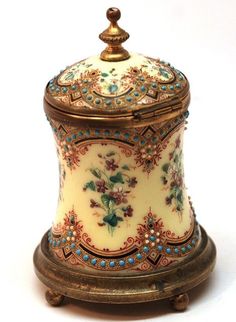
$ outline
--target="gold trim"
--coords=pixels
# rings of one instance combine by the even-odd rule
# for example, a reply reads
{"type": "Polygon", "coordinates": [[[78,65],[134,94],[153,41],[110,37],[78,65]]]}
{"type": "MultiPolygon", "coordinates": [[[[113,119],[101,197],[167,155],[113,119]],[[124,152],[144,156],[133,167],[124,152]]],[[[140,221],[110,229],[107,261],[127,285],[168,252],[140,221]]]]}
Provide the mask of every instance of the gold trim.
{"type": "Polygon", "coordinates": [[[47,232],[44,236],[40,244],[36,249],[34,255],[34,263],[36,275],[46,286],[52,289],[55,294],[69,297],[90,302],[111,303],[115,304],[144,302],[164,299],[165,298],[171,298],[180,294],[188,291],[202,282],[208,277],[214,268],[216,257],[216,249],[214,243],[201,226],[201,239],[199,245],[193,254],[192,254],[172,267],[164,267],[153,273],[137,273],[131,272],[127,275],[110,272],[96,272],[96,275],[88,270],[74,269],[56,260],[50,252],[48,247],[47,232]]]}
{"type": "Polygon", "coordinates": [[[97,127],[102,128],[100,127],[120,128],[118,127],[128,128],[139,127],[169,120],[187,111],[190,101],[189,85],[188,84],[186,90],[168,101],[159,104],[136,108],[137,109],[129,110],[124,112],[121,110],[110,111],[106,114],[104,110],[96,110],[87,108],[83,108],[75,110],[67,108],[61,103],[55,100],[45,91],[44,106],[45,113],[51,118],[57,121],[68,123],[73,125],[97,127]]]}
{"type": "Polygon", "coordinates": [[[115,62],[125,60],[129,58],[130,56],[127,50],[124,49],[121,44],[129,38],[129,34],[121,28],[118,26],[117,22],[120,18],[121,14],[120,10],[118,8],[112,7],[107,10],[106,14],[107,18],[110,22],[110,26],[99,35],[99,38],[103,41],[108,44],[107,48],[101,53],[100,57],[101,59],[106,61],[115,62]]]}

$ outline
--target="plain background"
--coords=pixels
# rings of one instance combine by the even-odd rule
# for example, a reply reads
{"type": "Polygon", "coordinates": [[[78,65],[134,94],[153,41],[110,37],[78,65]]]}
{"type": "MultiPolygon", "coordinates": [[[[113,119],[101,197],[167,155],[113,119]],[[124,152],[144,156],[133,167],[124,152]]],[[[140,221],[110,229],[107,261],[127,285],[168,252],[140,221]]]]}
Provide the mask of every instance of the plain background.
{"type": "Polygon", "coordinates": [[[66,0],[34,1],[27,0],[15,1],[1,1],[0,16],[0,59],[1,171],[0,179],[1,191],[1,220],[0,309],[1,321],[10,321],[23,318],[30,321],[92,321],[96,320],[117,321],[141,320],[180,321],[233,320],[236,288],[236,219],[236,176],[235,172],[236,158],[235,112],[236,74],[236,0],[188,0],[142,1],[120,0],[114,1],[66,0]],[[99,54],[105,45],[98,39],[98,34],[108,26],[105,16],[106,9],[116,5],[123,13],[119,24],[132,35],[124,46],[129,50],[168,61],[186,74],[190,81],[192,97],[188,129],[185,133],[185,168],[186,182],[196,210],[198,220],[214,240],[218,250],[217,266],[209,281],[190,293],[191,304],[185,313],[173,314],[166,302],[140,305],[120,306],[98,305],[74,302],[60,308],[50,308],[44,298],[45,287],[38,281],[33,272],[32,257],[34,249],[51,224],[56,208],[58,189],[58,167],[52,134],[43,112],[42,104],[44,88],[48,80],[66,66],[89,56],[99,54]]]}

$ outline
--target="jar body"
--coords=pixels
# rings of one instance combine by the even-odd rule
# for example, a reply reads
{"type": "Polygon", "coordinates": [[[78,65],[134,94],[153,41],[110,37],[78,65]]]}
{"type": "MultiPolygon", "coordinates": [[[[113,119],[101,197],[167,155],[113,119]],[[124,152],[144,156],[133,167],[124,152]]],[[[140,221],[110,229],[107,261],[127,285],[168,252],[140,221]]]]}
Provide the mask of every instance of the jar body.
{"type": "Polygon", "coordinates": [[[184,181],[183,160],[183,134],[185,126],[185,115],[180,115],[172,119],[158,124],[127,129],[97,128],[83,128],[62,123],[49,119],[56,139],[60,173],[60,188],[57,212],[49,237],[50,248],[55,258],[81,270],[114,272],[118,274],[137,273],[145,271],[155,271],[164,266],[173,265],[195,250],[199,237],[199,228],[195,221],[195,216],[187,195],[184,181]]]}

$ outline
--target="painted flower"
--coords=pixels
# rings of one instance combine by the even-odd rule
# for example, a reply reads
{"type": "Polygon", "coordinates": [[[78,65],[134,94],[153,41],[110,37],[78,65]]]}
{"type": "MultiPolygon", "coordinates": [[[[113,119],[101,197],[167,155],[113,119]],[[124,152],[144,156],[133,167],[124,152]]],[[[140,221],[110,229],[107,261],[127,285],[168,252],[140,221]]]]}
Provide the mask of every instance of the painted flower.
{"type": "Polygon", "coordinates": [[[105,180],[102,179],[95,182],[97,188],[97,192],[104,193],[105,193],[105,192],[108,188],[107,189],[105,180]]]}
{"type": "Polygon", "coordinates": [[[108,170],[112,170],[113,171],[117,169],[118,167],[118,165],[116,164],[114,159],[112,158],[111,160],[107,160],[105,161],[106,165],[106,169],[108,170]]]}
{"type": "Polygon", "coordinates": [[[91,167],[89,170],[92,177],[89,181],[84,184],[83,190],[85,191],[90,190],[91,193],[100,193],[98,202],[96,195],[94,199],[90,199],[90,208],[99,208],[99,214],[97,211],[96,214],[103,215],[102,221],[97,222],[100,227],[107,226],[109,233],[113,234],[115,227],[120,227],[120,223],[124,221],[124,217],[133,217],[133,208],[128,203],[128,198],[131,191],[136,185],[138,183],[137,178],[129,174],[130,166],[126,164],[120,164],[121,156],[112,150],[104,154],[98,152],[98,156],[100,165],[97,167],[91,167]]]}
{"type": "Polygon", "coordinates": [[[97,208],[101,207],[101,205],[93,199],[90,199],[90,207],[92,208],[96,208],[97,206],[97,208]]]}
{"type": "Polygon", "coordinates": [[[180,136],[178,136],[178,137],[175,141],[175,147],[178,148],[180,147],[181,139],[180,141],[180,136]]]}
{"type": "Polygon", "coordinates": [[[136,177],[133,177],[129,178],[128,182],[128,186],[132,188],[134,188],[136,186],[137,182],[137,181],[136,177]]]}
{"type": "Polygon", "coordinates": [[[124,217],[132,217],[133,213],[133,209],[129,204],[126,208],[122,208],[122,209],[124,213],[124,217]]]}
{"type": "Polygon", "coordinates": [[[122,203],[126,203],[128,202],[127,197],[127,193],[123,192],[123,188],[120,186],[118,187],[114,187],[113,191],[110,192],[110,195],[113,199],[116,205],[120,205],[122,203]]]}

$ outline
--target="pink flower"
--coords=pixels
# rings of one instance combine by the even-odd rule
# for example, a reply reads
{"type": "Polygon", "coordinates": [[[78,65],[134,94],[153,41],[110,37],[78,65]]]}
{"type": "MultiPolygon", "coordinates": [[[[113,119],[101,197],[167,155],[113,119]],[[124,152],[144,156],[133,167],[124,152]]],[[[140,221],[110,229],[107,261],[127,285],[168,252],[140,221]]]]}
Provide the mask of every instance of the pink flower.
{"type": "Polygon", "coordinates": [[[104,192],[108,189],[105,184],[106,184],[105,181],[106,180],[101,179],[103,180],[99,180],[95,182],[97,187],[97,192],[106,193],[104,192]]]}
{"type": "Polygon", "coordinates": [[[114,190],[110,192],[110,196],[113,198],[116,205],[120,205],[122,203],[127,203],[128,201],[126,197],[127,196],[125,192],[124,193],[122,187],[118,187],[120,188],[114,188],[114,190]]]}
{"type": "Polygon", "coordinates": [[[134,188],[136,186],[137,182],[137,181],[136,177],[131,177],[128,181],[128,186],[134,188]]]}
{"type": "Polygon", "coordinates": [[[106,169],[108,170],[112,170],[113,171],[117,169],[118,167],[118,165],[116,164],[114,159],[113,158],[110,160],[106,160],[106,169]]]}
{"type": "Polygon", "coordinates": [[[97,208],[95,207],[99,208],[100,206],[101,205],[94,200],[95,199],[90,199],[90,207],[93,208],[97,208]]]}
{"type": "Polygon", "coordinates": [[[123,208],[125,218],[126,217],[132,217],[133,213],[133,208],[129,205],[125,208],[123,208]]]}

